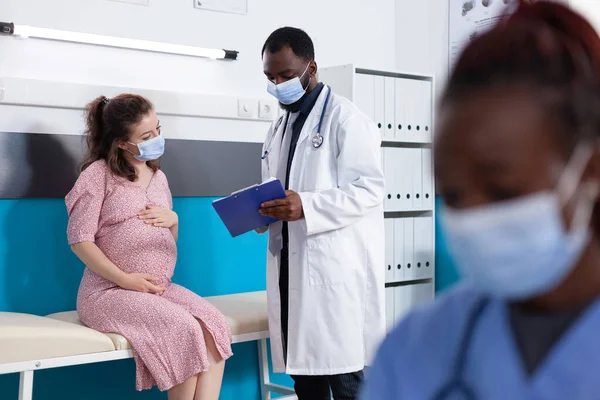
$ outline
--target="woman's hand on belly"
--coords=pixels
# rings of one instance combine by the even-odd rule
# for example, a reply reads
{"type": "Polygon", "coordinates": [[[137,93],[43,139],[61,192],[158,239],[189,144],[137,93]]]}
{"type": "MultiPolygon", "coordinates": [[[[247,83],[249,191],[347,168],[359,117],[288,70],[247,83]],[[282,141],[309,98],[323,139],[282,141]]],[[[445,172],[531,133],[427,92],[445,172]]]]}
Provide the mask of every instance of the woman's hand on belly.
{"type": "Polygon", "coordinates": [[[139,219],[143,221],[144,223],[158,227],[167,228],[171,228],[178,225],[178,215],[174,211],[167,209],[159,207],[152,206],[148,206],[145,210],[140,211],[138,214],[139,219]]]}
{"type": "Polygon", "coordinates": [[[148,274],[138,273],[128,273],[130,274],[125,274],[115,283],[122,288],[128,290],[141,292],[146,293],[161,294],[164,292],[165,288],[152,283],[160,280],[153,276],[148,274]]]}

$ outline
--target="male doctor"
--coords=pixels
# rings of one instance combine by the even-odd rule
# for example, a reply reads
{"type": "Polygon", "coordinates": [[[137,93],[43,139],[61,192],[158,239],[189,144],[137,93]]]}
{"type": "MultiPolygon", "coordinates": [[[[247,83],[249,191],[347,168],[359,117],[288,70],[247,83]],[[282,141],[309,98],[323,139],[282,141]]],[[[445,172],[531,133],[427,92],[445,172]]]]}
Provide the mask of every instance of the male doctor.
{"type": "Polygon", "coordinates": [[[268,80],[268,92],[277,98],[285,113],[268,133],[262,153],[262,178],[278,177],[285,186],[287,198],[264,203],[261,207],[260,213],[282,220],[269,226],[269,248],[267,256],[267,285],[270,334],[274,371],[290,373],[295,382],[295,390],[300,400],[330,399],[330,393],[338,400],[356,399],[366,363],[385,334],[384,255],[384,228],[383,213],[384,179],[380,162],[380,134],[374,123],[351,103],[317,80],[317,68],[312,40],[303,30],[286,27],[274,31],[265,42],[262,52],[264,72],[268,80]]]}

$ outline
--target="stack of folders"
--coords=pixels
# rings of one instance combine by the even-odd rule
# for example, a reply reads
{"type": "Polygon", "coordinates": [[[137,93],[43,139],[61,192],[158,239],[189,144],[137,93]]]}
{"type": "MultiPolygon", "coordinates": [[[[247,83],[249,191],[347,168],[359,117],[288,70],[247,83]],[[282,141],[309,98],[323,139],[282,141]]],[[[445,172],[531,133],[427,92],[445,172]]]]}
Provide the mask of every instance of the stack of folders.
{"type": "Polygon", "coordinates": [[[285,198],[285,191],[279,179],[272,178],[259,185],[254,185],[236,192],[227,197],[216,200],[212,203],[214,208],[230,233],[234,237],[267,226],[277,221],[277,220],[271,217],[264,216],[259,213],[260,205],[265,202],[273,200],[285,198]]]}

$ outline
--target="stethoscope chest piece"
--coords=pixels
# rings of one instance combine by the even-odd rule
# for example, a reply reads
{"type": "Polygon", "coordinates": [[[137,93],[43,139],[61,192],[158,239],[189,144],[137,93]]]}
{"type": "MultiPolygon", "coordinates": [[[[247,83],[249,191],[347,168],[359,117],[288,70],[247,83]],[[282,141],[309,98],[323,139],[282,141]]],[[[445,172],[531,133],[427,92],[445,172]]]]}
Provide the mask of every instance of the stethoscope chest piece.
{"type": "Polygon", "coordinates": [[[319,133],[317,133],[312,139],[312,144],[314,148],[320,148],[323,143],[323,136],[319,133]]]}
{"type": "Polygon", "coordinates": [[[325,99],[318,126],[316,135],[312,138],[312,144],[315,149],[316,149],[320,148],[323,143],[324,139],[322,135],[321,136],[323,120],[327,109],[327,106],[331,96],[331,90],[329,87],[327,95],[325,99]]]}

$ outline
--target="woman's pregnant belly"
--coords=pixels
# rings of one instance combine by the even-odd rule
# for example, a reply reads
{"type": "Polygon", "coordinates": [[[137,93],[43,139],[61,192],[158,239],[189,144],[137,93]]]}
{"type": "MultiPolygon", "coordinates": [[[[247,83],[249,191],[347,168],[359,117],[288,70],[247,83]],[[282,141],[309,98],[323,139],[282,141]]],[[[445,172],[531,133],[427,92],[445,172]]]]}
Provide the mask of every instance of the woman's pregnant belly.
{"type": "Polygon", "coordinates": [[[163,283],[169,282],[174,272],[177,256],[177,249],[175,241],[169,229],[155,227],[147,224],[134,217],[123,222],[104,228],[100,238],[96,239],[96,244],[113,263],[126,273],[144,273],[153,275],[163,283]]]}

